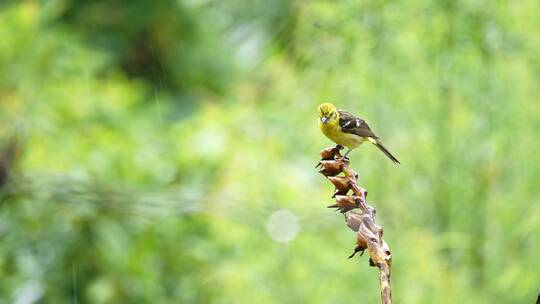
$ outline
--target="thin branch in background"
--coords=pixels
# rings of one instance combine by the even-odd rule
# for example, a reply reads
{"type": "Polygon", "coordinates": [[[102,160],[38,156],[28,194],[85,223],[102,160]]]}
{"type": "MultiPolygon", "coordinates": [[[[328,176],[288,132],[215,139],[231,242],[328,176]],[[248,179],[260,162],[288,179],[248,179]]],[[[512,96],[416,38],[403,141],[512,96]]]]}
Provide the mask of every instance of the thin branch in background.
{"type": "Polygon", "coordinates": [[[349,228],[357,233],[356,246],[353,253],[349,258],[351,258],[359,251],[361,256],[367,248],[370,258],[369,265],[379,267],[379,277],[381,297],[382,304],[388,304],[392,303],[391,296],[391,287],[390,282],[392,258],[391,252],[389,246],[383,239],[383,228],[375,223],[376,210],[366,204],[367,191],[357,184],[358,174],[349,167],[349,160],[340,154],[340,146],[323,149],[320,153],[322,159],[316,167],[320,167],[320,173],[327,177],[330,182],[336,187],[332,197],[335,198],[336,203],[327,207],[335,208],[345,215],[346,223],[349,228]],[[351,211],[359,208],[361,212],[351,211]],[[348,195],[349,191],[352,191],[353,195],[348,195]]]}

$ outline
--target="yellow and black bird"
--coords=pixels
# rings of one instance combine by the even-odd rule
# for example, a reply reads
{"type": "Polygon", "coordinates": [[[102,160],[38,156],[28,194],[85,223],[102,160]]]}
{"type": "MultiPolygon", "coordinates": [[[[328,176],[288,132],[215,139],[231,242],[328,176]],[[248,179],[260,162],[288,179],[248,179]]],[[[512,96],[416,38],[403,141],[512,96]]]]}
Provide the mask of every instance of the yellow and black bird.
{"type": "Polygon", "coordinates": [[[319,127],[322,133],[337,144],[348,148],[348,150],[344,156],[345,157],[354,149],[367,140],[376,146],[389,158],[396,164],[400,163],[384,146],[379,139],[370,128],[368,124],[362,119],[348,112],[337,109],[332,103],[323,103],[318,106],[319,122],[319,127]]]}

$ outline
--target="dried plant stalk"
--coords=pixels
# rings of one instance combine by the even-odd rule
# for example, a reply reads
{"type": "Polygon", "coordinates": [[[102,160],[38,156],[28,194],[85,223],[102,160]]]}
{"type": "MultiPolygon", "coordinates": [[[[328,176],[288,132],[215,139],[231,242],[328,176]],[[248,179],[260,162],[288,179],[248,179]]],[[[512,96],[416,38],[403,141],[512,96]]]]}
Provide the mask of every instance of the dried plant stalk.
{"type": "Polygon", "coordinates": [[[349,167],[349,160],[342,157],[339,151],[342,147],[336,146],[337,147],[326,148],[320,152],[322,158],[317,167],[321,167],[320,173],[326,176],[335,187],[335,191],[332,197],[336,200],[335,204],[328,206],[330,208],[335,208],[345,215],[346,223],[349,228],[357,233],[356,246],[353,253],[349,258],[351,258],[359,251],[361,256],[367,248],[370,259],[370,266],[377,266],[379,269],[379,280],[380,284],[381,300],[383,304],[388,304],[392,302],[391,297],[391,287],[390,282],[392,257],[390,249],[388,245],[383,239],[383,228],[379,226],[375,223],[376,210],[372,207],[367,205],[366,198],[368,192],[357,184],[358,174],[349,167]],[[346,194],[350,191],[354,192],[351,196],[346,194]],[[358,208],[361,212],[350,211],[358,208]]]}

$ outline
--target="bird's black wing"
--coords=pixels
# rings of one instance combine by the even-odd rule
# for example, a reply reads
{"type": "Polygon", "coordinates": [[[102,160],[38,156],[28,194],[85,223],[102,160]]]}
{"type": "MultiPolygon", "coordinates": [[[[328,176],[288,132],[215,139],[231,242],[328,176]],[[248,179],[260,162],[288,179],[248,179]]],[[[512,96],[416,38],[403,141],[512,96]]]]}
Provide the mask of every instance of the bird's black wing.
{"type": "Polygon", "coordinates": [[[362,119],[346,111],[338,110],[339,116],[339,124],[343,132],[348,133],[354,134],[363,137],[370,137],[375,139],[379,139],[370,128],[368,124],[362,119]]]}

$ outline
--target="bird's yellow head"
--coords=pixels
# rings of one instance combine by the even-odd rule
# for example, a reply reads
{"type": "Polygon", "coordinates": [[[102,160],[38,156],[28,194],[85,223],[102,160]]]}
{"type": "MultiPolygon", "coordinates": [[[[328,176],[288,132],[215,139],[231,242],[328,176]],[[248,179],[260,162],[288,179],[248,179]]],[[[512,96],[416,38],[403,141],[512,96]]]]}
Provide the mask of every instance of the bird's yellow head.
{"type": "Polygon", "coordinates": [[[339,120],[339,115],[337,110],[335,106],[331,103],[323,103],[318,106],[318,111],[320,122],[323,124],[331,123],[335,123],[339,120]]]}

